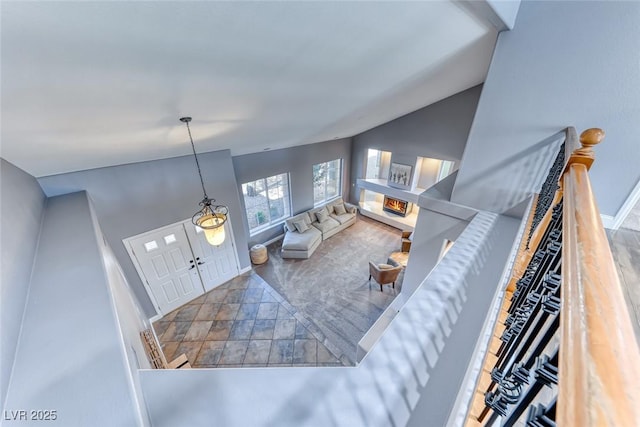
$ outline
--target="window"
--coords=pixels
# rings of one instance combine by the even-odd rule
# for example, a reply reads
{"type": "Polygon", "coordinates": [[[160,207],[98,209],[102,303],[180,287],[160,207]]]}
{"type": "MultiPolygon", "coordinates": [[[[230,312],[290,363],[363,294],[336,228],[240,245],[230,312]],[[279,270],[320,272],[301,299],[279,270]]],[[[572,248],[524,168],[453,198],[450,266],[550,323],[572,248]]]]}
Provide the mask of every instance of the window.
{"type": "Polygon", "coordinates": [[[365,176],[366,179],[380,179],[387,180],[389,172],[391,156],[391,152],[374,149],[369,148],[367,152],[365,176]]]}
{"type": "Polygon", "coordinates": [[[437,180],[439,181],[451,174],[454,163],[455,162],[451,161],[442,160],[437,180]]]}
{"type": "Polygon", "coordinates": [[[341,177],[342,173],[341,168],[341,159],[337,159],[335,160],[319,164],[313,166],[314,205],[318,205],[324,202],[339,196],[341,192],[341,177]]]}
{"type": "Polygon", "coordinates": [[[252,234],[266,228],[271,225],[277,223],[291,215],[290,201],[289,178],[287,173],[277,175],[242,184],[242,189],[250,232],[252,234]]]}
{"type": "Polygon", "coordinates": [[[147,253],[152,251],[158,248],[158,246],[155,240],[153,240],[153,241],[145,243],[144,246],[147,253]]]}

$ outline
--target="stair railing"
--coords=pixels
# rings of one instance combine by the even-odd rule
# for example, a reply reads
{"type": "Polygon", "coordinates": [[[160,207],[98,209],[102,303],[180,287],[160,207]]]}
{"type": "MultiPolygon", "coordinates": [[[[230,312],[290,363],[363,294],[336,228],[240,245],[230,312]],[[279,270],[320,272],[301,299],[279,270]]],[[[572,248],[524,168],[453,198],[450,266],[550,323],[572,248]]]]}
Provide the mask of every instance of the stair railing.
{"type": "Polygon", "coordinates": [[[466,425],[510,425],[580,427],[609,426],[613,427],[640,426],[640,355],[608,242],[589,180],[588,171],[594,160],[593,147],[603,140],[604,132],[600,129],[589,129],[581,134],[579,143],[574,128],[567,128],[565,141],[527,219],[529,230],[523,237],[506,291],[500,315],[476,385],[476,391],[468,413],[466,425]]]}

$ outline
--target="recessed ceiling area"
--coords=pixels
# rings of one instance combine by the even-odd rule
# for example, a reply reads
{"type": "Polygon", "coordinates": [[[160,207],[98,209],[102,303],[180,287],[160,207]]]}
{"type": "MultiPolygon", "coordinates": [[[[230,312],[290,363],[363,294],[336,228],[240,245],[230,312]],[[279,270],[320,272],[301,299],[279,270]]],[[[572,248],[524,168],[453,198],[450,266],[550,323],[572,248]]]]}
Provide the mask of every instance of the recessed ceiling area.
{"type": "Polygon", "coordinates": [[[452,1],[426,2],[11,2],[2,4],[1,41],[2,122],[0,156],[37,177],[66,172],[190,154],[190,146],[179,117],[189,115],[196,148],[199,152],[227,149],[237,155],[352,136],[468,88],[484,81],[496,38],[496,30],[452,1]]]}

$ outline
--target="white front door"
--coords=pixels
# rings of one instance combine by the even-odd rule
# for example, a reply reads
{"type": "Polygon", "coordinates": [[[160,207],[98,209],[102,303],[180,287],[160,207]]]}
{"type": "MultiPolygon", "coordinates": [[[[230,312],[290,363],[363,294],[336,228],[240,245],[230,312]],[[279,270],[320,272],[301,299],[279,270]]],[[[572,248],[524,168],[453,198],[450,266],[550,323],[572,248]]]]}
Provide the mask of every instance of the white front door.
{"type": "Polygon", "coordinates": [[[203,231],[189,222],[184,223],[195,257],[196,264],[200,273],[205,290],[209,291],[219,285],[237,276],[239,272],[236,257],[236,253],[233,242],[233,234],[229,220],[224,224],[226,237],[224,242],[218,246],[212,246],[207,242],[203,231]]]}
{"type": "Polygon", "coordinates": [[[186,234],[183,225],[178,224],[147,233],[143,236],[135,238],[130,240],[132,249],[160,311],[165,314],[204,293],[195,260],[186,234]]]}

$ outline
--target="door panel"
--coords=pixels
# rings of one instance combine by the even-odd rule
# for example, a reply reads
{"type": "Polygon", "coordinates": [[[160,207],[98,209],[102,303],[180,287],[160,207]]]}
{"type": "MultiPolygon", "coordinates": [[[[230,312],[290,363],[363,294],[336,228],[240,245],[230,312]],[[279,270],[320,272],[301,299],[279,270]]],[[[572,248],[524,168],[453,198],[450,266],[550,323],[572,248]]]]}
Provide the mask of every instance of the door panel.
{"type": "Polygon", "coordinates": [[[179,297],[174,285],[172,281],[167,281],[169,282],[164,282],[161,286],[162,292],[163,290],[163,295],[168,302],[172,303],[176,301],[179,297]]]}
{"type": "MultiPolygon", "coordinates": [[[[181,248],[175,248],[171,250],[170,249],[169,253],[173,262],[173,266],[175,270],[179,270],[183,268],[187,265],[187,262],[181,248]]],[[[191,254],[189,254],[189,258],[192,259],[191,254]]]]}
{"type": "Polygon", "coordinates": [[[239,271],[235,255],[235,248],[233,244],[232,232],[229,220],[224,224],[226,236],[225,241],[219,246],[212,246],[207,242],[203,232],[190,223],[184,224],[196,258],[198,269],[202,278],[203,284],[206,291],[210,290],[237,276],[239,271]]]}
{"type": "Polygon", "coordinates": [[[160,307],[161,313],[165,314],[204,293],[202,282],[195,264],[187,236],[182,225],[177,225],[148,233],[143,236],[130,241],[134,253],[156,301],[160,307]]]}
{"type": "Polygon", "coordinates": [[[152,277],[157,279],[161,279],[169,275],[169,270],[166,264],[164,257],[161,255],[156,255],[151,260],[153,267],[153,271],[155,274],[155,278],[153,275],[152,277]]]}

